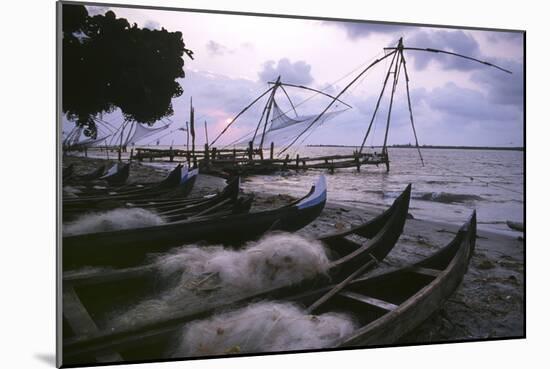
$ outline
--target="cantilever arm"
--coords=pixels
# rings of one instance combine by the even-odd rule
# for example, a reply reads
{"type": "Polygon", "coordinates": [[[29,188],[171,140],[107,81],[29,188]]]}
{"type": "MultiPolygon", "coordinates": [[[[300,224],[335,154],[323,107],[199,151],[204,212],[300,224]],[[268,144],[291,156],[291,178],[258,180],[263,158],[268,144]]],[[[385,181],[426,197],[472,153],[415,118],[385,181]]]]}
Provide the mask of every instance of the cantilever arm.
{"type": "MultiPolygon", "coordinates": [[[[350,108],[352,108],[352,106],[339,99],[338,98],[319,90],[301,85],[298,85],[286,83],[280,83],[280,85],[292,87],[300,88],[316,92],[340,102],[350,108]]],[[[275,84],[272,82],[268,82],[268,84],[275,84]]]]}
{"type": "Polygon", "coordinates": [[[348,83],[328,105],[298,136],[294,138],[295,139],[277,154],[279,155],[285,152],[308,130],[323,116],[339,97],[347,91],[352,84],[353,84],[367,72],[371,68],[383,60],[393,55],[398,51],[395,50],[382,57],[375,60],[370,64],[350,82],[348,83]]]}
{"type": "Polygon", "coordinates": [[[271,87],[263,93],[254,100],[236,115],[227,125],[217,136],[211,143],[212,146],[227,130],[237,119],[239,117],[245,112],[253,105],[264,96],[274,88],[275,87],[271,87]]]}
{"type": "MultiPolygon", "coordinates": [[[[480,63],[488,66],[493,67],[507,73],[512,74],[512,72],[508,70],[491,63],[478,59],[464,55],[448,51],[438,49],[428,48],[401,47],[402,50],[422,51],[436,53],[441,53],[456,56],[462,58],[480,63]]],[[[396,47],[386,47],[385,50],[394,50],[399,49],[396,47]]]]}

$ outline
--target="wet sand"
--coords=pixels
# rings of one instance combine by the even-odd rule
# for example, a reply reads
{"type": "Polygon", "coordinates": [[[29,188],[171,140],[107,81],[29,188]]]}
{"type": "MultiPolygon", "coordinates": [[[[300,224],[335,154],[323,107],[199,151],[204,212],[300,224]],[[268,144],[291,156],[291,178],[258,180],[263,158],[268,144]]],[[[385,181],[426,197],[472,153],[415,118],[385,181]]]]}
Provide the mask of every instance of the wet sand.
{"type": "MultiPolygon", "coordinates": [[[[463,282],[451,298],[442,305],[440,310],[409,334],[401,339],[398,343],[413,343],[511,337],[520,337],[524,335],[525,328],[524,323],[524,247],[523,234],[518,231],[517,236],[503,235],[486,231],[479,230],[475,253],[463,282]]],[[[444,246],[453,238],[458,226],[439,222],[414,219],[414,211],[412,211],[412,219],[408,219],[403,233],[394,249],[379,268],[387,268],[412,263],[444,246]]],[[[374,208],[365,210],[328,202],[321,215],[315,221],[298,232],[304,235],[320,235],[342,230],[365,221],[380,213],[382,208],[374,208]]],[[[145,163],[132,163],[132,167],[129,182],[156,182],[162,178],[168,171],[152,167],[145,163]]],[[[278,207],[290,202],[295,199],[285,194],[264,194],[257,191],[252,211],[278,207]]],[[[211,193],[225,184],[223,179],[207,175],[199,175],[193,191],[190,196],[196,196],[211,193]]],[[[76,173],[83,174],[96,168],[103,160],[65,157],[63,167],[74,162],[76,173]]]]}

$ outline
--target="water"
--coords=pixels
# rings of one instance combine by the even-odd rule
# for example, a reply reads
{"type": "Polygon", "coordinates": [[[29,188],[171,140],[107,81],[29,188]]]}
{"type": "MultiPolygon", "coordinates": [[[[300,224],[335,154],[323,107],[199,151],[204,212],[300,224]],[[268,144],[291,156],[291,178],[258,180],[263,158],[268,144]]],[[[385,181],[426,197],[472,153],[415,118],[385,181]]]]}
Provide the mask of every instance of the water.
{"type": "MultiPolygon", "coordinates": [[[[425,164],[423,168],[416,149],[389,149],[391,171],[386,173],[385,166],[363,166],[360,173],[353,169],[336,170],[334,174],[327,174],[328,190],[328,201],[361,208],[374,205],[384,207],[389,205],[408,183],[412,183],[413,188],[410,211],[415,218],[433,220],[461,224],[465,221],[473,209],[477,210],[479,228],[504,233],[512,233],[506,224],[507,220],[523,222],[524,200],[523,182],[524,176],[523,151],[427,149],[422,151],[425,164]]],[[[298,196],[306,192],[311,184],[320,173],[319,171],[308,171],[298,173],[290,172],[282,176],[252,176],[242,185],[246,190],[288,194],[298,196]]],[[[349,154],[353,152],[351,148],[308,147],[300,150],[300,156],[349,154]]]]}
{"type": "MultiPolygon", "coordinates": [[[[415,148],[389,148],[389,155],[391,163],[390,173],[386,172],[385,167],[363,166],[360,173],[353,169],[339,169],[332,175],[324,171],[313,170],[296,173],[292,171],[278,175],[259,175],[249,177],[242,185],[245,191],[253,191],[300,196],[307,192],[312,184],[321,172],[327,175],[329,202],[362,208],[374,205],[382,207],[389,205],[408,183],[412,183],[413,189],[410,211],[415,218],[462,224],[474,208],[478,211],[478,228],[504,233],[518,235],[507,227],[506,221],[523,222],[524,202],[524,171],[523,152],[517,151],[443,149],[428,149],[421,151],[426,165],[423,167],[415,148]]],[[[350,148],[304,147],[299,152],[301,157],[326,155],[349,154],[354,150],[350,148]]],[[[173,163],[152,163],[167,168],[173,166],[173,163]]]]}

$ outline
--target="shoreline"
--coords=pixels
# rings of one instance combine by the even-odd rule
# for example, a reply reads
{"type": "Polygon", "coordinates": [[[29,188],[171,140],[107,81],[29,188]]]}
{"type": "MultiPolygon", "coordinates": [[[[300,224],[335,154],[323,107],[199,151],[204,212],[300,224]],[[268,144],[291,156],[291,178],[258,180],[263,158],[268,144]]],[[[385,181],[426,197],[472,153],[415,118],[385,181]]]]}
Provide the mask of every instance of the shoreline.
{"type": "MultiPolygon", "coordinates": [[[[501,147],[497,146],[457,146],[435,145],[428,145],[424,146],[419,146],[420,150],[427,149],[454,150],[469,150],[502,151],[525,151],[525,147],[512,146],[508,147],[504,146],[501,147]]],[[[352,148],[356,149],[360,147],[358,144],[357,146],[351,145],[343,145],[321,144],[312,144],[305,147],[319,147],[342,148],[352,148]]],[[[416,146],[408,145],[390,145],[386,147],[389,149],[411,149],[415,150],[418,148],[416,146]]],[[[371,148],[377,148],[381,149],[383,146],[368,146],[371,148]]]]}
{"type": "MultiPolygon", "coordinates": [[[[451,298],[444,303],[439,311],[396,344],[426,342],[440,342],[461,340],[490,338],[519,337],[525,335],[524,318],[524,246],[523,233],[518,233],[520,237],[479,229],[476,248],[463,282],[451,298]]],[[[413,218],[407,220],[404,230],[395,248],[373,273],[378,273],[386,269],[412,263],[434,252],[448,243],[460,226],[449,223],[413,218]]],[[[343,230],[366,221],[382,211],[381,207],[369,206],[361,209],[328,201],[320,217],[296,233],[306,237],[311,237],[343,230]]],[[[129,182],[154,182],[160,180],[168,170],[133,161],[129,182]]],[[[292,201],[294,197],[283,194],[270,194],[254,191],[255,199],[251,212],[282,206],[292,201]]],[[[204,174],[199,176],[190,196],[198,196],[213,192],[223,186],[224,179],[204,174]]],[[[75,169],[86,172],[105,160],[76,157],[64,157],[64,165],[75,161],[75,169]]]]}

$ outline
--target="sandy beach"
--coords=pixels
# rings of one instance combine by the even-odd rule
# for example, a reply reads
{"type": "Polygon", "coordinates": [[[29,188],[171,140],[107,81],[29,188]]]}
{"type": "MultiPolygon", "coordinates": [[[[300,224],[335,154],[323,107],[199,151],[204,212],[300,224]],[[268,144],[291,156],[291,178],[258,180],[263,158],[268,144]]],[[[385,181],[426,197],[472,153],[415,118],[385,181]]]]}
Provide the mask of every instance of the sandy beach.
{"type": "MultiPolygon", "coordinates": [[[[518,232],[517,236],[505,235],[479,230],[475,253],[471,261],[469,269],[462,284],[451,298],[445,302],[437,312],[411,333],[401,339],[399,343],[434,342],[524,336],[524,302],[524,243],[523,234],[518,232]]],[[[397,245],[380,266],[370,273],[376,274],[385,269],[412,263],[446,245],[452,238],[459,226],[439,222],[416,219],[413,210],[397,245]]],[[[382,208],[373,207],[366,210],[330,202],[330,192],[328,201],[320,217],[297,233],[308,236],[316,236],[342,230],[365,221],[380,213],[382,208]]],[[[167,170],[159,169],[145,163],[133,162],[129,182],[156,182],[166,174],[167,170]]],[[[252,211],[278,207],[292,201],[293,197],[283,194],[267,194],[255,191],[255,199],[252,211]]],[[[213,192],[223,186],[225,181],[220,178],[200,174],[190,196],[198,196],[213,192]]],[[[75,162],[75,171],[80,174],[88,172],[96,168],[102,160],[74,157],[63,157],[63,167],[75,162]]]]}

